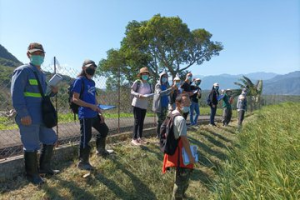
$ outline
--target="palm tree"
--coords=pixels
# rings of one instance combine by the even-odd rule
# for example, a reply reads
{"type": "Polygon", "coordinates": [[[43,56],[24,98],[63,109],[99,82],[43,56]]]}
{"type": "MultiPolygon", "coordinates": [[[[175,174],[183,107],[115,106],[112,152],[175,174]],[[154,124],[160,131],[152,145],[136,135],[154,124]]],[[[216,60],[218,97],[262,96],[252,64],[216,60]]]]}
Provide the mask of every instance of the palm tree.
{"type": "Polygon", "coordinates": [[[255,85],[248,77],[244,76],[242,77],[244,78],[238,80],[241,82],[235,82],[236,85],[240,86],[240,89],[238,89],[234,91],[234,95],[236,95],[240,94],[243,88],[247,88],[248,93],[247,94],[249,100],[250,110],[252,112],[254,107],[254,109],[256,109],[258,105],[260,108],[262,90],[263,88],[263,81],[259,79],[255,85]]]}

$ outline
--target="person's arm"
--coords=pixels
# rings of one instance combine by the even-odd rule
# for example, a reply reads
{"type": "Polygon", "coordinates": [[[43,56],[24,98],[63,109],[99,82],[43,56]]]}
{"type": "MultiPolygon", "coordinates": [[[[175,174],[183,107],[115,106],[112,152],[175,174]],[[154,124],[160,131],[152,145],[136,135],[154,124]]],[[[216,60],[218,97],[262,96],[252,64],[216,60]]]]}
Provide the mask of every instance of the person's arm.
{"type": "Polygon", "coordinates": [[[155,93],[159,95],[160,96],[165,96],[170,94],[171,92],[172,91],[173,91],[175,86],[173,85],[167,89],[163,91],[162,92],[161,87],[158,83],[155,87],[155,93]]]}
{"type": "Polygon", "coordinates": [[[28,78],[27,77],[26,71],[24,69],[22,70],[18,70],[14,72],[12,78],[11,83],[11,90],[12,102],[13,106],[17,113],[21,118],[27,116],[29,116],[29,113],[27,108],[25,99],[24,95],[25,87],[26,87],[28,78]]]}

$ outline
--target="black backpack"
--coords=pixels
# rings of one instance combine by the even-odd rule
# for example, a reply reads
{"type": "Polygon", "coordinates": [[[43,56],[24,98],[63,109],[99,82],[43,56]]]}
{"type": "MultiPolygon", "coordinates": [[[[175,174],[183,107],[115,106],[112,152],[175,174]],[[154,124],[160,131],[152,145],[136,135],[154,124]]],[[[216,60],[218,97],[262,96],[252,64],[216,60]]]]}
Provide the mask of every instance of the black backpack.
{"type": "Polygon", "coordinates": [[[211,93],[208,94],[210,95],[208,95],[206,100],[206,104],[210,106],[211,104],[211,93]]]}
{"type": "MultiPolygon", "coordinates": [[[[78,114],[78,111],[80,106],[76,104],[72,101],[73,96],[73,92],[72,92],[74,85],[75,80],[73,80],[70,84],[68,88],[69,99],[68,97],[69,106],[71,110],[74,114],[74,120],[76,120],[76,114],[78,114]]],[[[82,97],[84,89],[84,82],[82,79],[82,85],[79,98],[82,99],[82,97]]]]}
{"type": "Polygon", "coordinates": [[[160,148],[163,153],[170,155],[174,155],[175,152],[177,148],[179,139],[175,139],[175,137],[173,129],[174,125],[174,121],[175,117],[180,116],[182,116],[178,113],[174,114],[170,113],[164,121],[161,126],[160,131],[160,148]]]}

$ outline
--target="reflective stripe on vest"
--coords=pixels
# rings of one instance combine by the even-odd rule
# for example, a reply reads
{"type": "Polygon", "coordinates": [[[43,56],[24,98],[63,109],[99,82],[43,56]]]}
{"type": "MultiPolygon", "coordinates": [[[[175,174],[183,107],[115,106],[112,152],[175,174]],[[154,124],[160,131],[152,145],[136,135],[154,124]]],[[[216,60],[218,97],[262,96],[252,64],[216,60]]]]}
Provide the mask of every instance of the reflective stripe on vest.
{"type": "Polygon", "coordinates": [[[38,98],[42,97],[40,93],[26,92],[24,92],[24,96],[27,97],[33,97],[38,98]]]}
{"type": "Polygon", "coordinates": [[[30,86],[31,85],[38,85],[38,83],[36,79],[29,79],[30,86]]]}

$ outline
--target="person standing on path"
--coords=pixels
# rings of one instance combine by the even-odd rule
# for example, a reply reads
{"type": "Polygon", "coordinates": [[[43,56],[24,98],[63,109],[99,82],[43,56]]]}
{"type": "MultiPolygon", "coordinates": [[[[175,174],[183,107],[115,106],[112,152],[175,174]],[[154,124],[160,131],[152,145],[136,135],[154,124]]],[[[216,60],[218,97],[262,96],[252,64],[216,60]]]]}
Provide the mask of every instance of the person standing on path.
{"type": "Polygon", "coordinates": [[[238,97],[237,104],[238,120],[238,130],[241,130],[243,119],[244,121],[244,117],[246,110],[247,112],[247,97],[246,99],[247,90],[248,89],[244,88],[241,93],[238,97]]]}
{"type": "Polygon", "coordinates": [[[77,167],[82,170],[89,170],[93,169],[92,165],[89,162],[89,156],[91,151],[91,147],[89,143],[92,137],[92,127],[97,130],[98,134],[97,133],[96,143],[97,155],[104,157],[108,156],[112,150],[108,151],[105,148],[106,144],[106,140],[109,129],[105,122],[104,116],[101,110],[98,106],[98,103],[96,97],[96,90],[95,83],[92,79],[95,73],[97,66],[94,61],[90,60],[85,60],[82,65],[82,70],[74,82],[72,91],[73,95],[72,101],[79,106],[78,112],[78,116],[80,123],[80,132],[81,136],[79,150],[79,162],[77,167]]]}
{"type": "Polygon", "coordinates": [[[174,120],[173,132],[175,137],[178,141],[178,145],[174,154],[172,155],[164,154],[164,158],[162,170],[163,173],[166,173],[167,170],[171,168],[176,168],[174,185],[173,187],[172,200],[183,199],[185,193],[189,185],[189,181],[191,173],[193,169],[195,161],[194,156],[193,158],[190,148],[190,144],[187,135],[187,129],[186,122],[182,115],[184,108],[190,106],[190,100],[188,96],[179,94],[176,99],[176,109],[170,114],[174,115],[179,114],[179,116],[175,117],[174,120]],[[183,162],[182,153],[183,148],[187,152],[188,156],[190,162],[186,166],[183,162]]]}
{"type": "Polygon", "coordinates": [[[223,99],[222,97],[223,105],[222,103],[223,111],[223,126],[228,126],[231,120],[232,114],[232,107],[231,105],[233,100],[231,96],[232,95],[232,91],[231,89],[227,89],[224,94],[223,99]]]}
{"type": "Polygon", "coordinates": [[[153,102],[152,110],[156,113],[157,117],[157,138],[159,138],[160,134],[160,128],[167,115],[168,107],[170,100],[169,101],[170,96],[169,96],[171,92],[175,89],[175,85],[173,84],[170,88],[168,81],[168,76],[166,71],[163,71],[163,72],[159,74],[159,79],[155,87],[153,102]]]}
{"type": "MultiPolygon", "coordinates": [[[[23,145],[25,165],[26,174],[29,181],[36,185],[44,183],[44,181],[39,174],[53,175],[59,172],[58,170],[54,170],[50,167],[54,146],[58,139],[54,130],[45,126],[42,120],[42,113],[41,109],[42,95],[39,89],[39,81],[45,95],[47,87],[46,77],[41,68],[42,63],[44,62],[45,52],[43,46],[38,43],[31,43],[28,48],[27,55],[30,60],[30,63],[21,66],[15,69],[12,76],[11,85],[11,93],[13,106],[16,111],[16,115],[15,119],[20,131],[21,141],[23,145]],[[40,141],[42,144],[42,148],[38,167],[38,156],[37,152],[40,148],[40,141]]],[[[58,87],[50,87],[51,92],[50,95],[52,97],[56,95],[58,91],[58,87]]]]}
{"type": "Polygon", "coordinates": [[[208,101],[208,103],[210,107],[210,121],[209,125],[212,126],[216,126],[215,122],[214,121],[217,109],[218,101],[219,91],[218,93],[219,88],[219,84],[218,83],[214,83],[212,88],[209,94],[208,101]]]}
{"type": "Polygon", "coordinates": [[[199,78],[195,79],[195,85],[191,85],[191,90],[193,91],[193,95],[191,97],[190,115],[191,126],[192,125],[197,125],[198,121],[198,118],[200,114],[199,105],[199,100],[201,97],[201,88],[198,86],[201,84],[201,80],[202,79],[199,78]],[[195,112],[195,118],[194,115],[194,110],[195,112]]]}
{"type": "Polygon", "coordinates": [[[153,90],[151,84],[148,83],[150,73],[147,67],[142,67],[138,75],[139,79],[135,81],[131,87],[131,95],[133,95],[132,104],[133,108],[134,118],[133,137],[131,143],[134,145],[141,145],[146,144],[146,140],[145,142],[142,136],[143,136],[143,129],[144,121],[146,114],[148,106],[148,97],[147,97],[143,95],[151,94],[153,90]]]}

